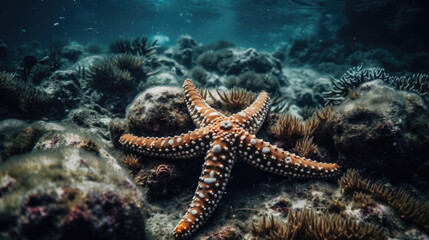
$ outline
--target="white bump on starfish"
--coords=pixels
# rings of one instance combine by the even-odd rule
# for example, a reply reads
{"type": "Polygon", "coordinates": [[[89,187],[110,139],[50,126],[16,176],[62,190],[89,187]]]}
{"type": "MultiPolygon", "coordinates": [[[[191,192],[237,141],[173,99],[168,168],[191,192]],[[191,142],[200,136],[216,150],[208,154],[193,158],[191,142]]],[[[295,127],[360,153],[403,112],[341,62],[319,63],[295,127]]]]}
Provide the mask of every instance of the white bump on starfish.
{"type": "Polygon", "coordinates": [[[212,152],[216,154],[220,153],[222,149],[222,148],[219,144],[215,144],[212,148],[212,152]]]}
{"type": "Polygon", "coordinates": [[[262,149],[262,153],[266,154],[270,153],[270,148],[269,147],[265,147],[262,149]]]}

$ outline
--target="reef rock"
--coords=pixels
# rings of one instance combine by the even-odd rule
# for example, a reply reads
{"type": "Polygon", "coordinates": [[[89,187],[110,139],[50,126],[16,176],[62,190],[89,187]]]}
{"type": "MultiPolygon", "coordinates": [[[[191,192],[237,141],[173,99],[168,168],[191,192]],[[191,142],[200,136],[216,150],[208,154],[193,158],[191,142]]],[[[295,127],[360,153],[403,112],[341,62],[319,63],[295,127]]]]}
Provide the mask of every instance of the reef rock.
{"type": "Polygon", "coordinates": [[[380,80],[375,80],[361,85],[353,98],[346,99],[335,111],[335,115],[332,121],[333,131],[333,139],[340,158],[344,160],[345,167],[363,168],[373,173],[383,173],[389,177],[406,178],[414,174],[417,170],[427,159],[429,152],[429,115],[424,102],[418,95],[408,92],[396,90],[390,86],[386,85],[380,80]]]}
{"type": "Polygon", "coordinates": [[[26,155],[18,156],[4,164],[0,171],[0,230],[1,236],[7,239],[74,239],[84,236],[88,239],[131,239],[144,238],[143,207],[141,200],[142,195],[128,178],[124,171],[117,164],[93,153],[78,148],[66,147],[48,151],[42,151],[26,155]]]}
{"type": "Polygon", "coordinates": [[[189,117],[183,95],[183,90],[178,87],[159,87],[150,88],[138,95],[128,107],[126,113],[126,118],[129,131],[133,134],[141,136],[170,136],[181,133],[187,130],[191,130],[193,126],[189,117]]]}

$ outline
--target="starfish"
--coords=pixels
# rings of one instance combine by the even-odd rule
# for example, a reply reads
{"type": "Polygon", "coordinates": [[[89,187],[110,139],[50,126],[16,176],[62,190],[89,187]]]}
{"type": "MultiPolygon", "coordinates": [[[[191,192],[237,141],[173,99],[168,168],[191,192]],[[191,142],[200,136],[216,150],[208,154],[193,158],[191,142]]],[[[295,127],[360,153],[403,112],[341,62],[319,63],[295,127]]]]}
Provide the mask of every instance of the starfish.
{"type": "Polygon", "coordinates": [[[202,99],[191,80],[189,79],[184,82],[185,101],[191,117],[197,129],[178,136],[157,138],[145,137],[139,137],[128,134],[122,135],[119,141],[125,148],[138,154],[156,157],[179,159],[192,158],[205,155],[203,168],[195,194],[187,211],[174,230],[174,236],[178,239],[186,239],[193,235],[207,221],[218,205],[225,191],[226,186],[230,178],[231,169],[236,161],[240,160],[268,172],[294,178],[311,178],[315,177],[326,178],[337,175],[339,168],[337,164],[316,162],[306,158],[298,156],[260,139],[255,136],[262,125],[269,109],[269,95],[264,90],[260,93],[255,101],[247,108],[233,115],[228,117],[211,107],[202,99]]]}

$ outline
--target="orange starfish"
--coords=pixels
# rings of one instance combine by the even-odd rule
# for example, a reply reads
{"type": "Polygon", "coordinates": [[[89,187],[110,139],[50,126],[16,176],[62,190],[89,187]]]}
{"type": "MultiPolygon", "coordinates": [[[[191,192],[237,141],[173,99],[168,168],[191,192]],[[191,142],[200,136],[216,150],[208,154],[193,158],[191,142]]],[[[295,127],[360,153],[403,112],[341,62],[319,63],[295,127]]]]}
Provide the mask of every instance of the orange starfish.
{"type": "Polygon", "coordinates": [[[272,173],[295,178],[330,177],[336,175],[338,171],[338,164],[321,163],[295,155],[260,139],[255,136],[262,125],[269,109],[269,95],[263,90],[252,105],[240,112],[228,117],[210,107],[200,96],[191,80],[184,81],[185,100],[190,114],[198,129],[179,136],[158,138],[138,137],[128,134],[123,135],[118,141],[130,150],[143,155],[168,158],[192,158],[204,155],[206,156],[198,186],[189,208],[175,229],[174,236],[179,239],[189,238],[193,234],[206,222],[218,205],[230,178],[231,169],[237,160],[241,160],[265,171],[272,173]]]}

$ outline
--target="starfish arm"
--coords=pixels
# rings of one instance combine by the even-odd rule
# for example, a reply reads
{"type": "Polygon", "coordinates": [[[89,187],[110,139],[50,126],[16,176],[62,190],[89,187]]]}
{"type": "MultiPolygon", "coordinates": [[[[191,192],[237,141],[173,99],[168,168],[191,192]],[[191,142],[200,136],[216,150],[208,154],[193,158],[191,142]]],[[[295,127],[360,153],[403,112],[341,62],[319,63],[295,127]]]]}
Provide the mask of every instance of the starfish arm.
{"type": "Polygon", "coordinates": [[[251,134],[256,134],[259,130],[262,125],[267,114],[269,109],[270,101],[269,94],[264,91],[262,91],[257,98],[250,106],[238,113],[231,116],[232,120],[233,119],[244,128],[251,134]]]}
{"type": "Polygon", "coordinates": [[[235,149],[225,141],[218,139],[213,141],[207,154],[197,189],[190,205],[187,211],[175,229],[174,234],[177,239],[182,239],[190,237],[194,233],[206,222],[218,205],[221,198],[224,193],[225,189],[230,177],[231,168],[232,168],[235,161],[235,156],[232,154],[235,149]]]}
{"type": "Polygon", "coordinates": [[[191,158],[204,155],[208,148],[211,140],[211,135],[208,128],[201,128],[178,136],[170,137],[153,138],[149,137],[139,137],[129,134],[122,135],[119,141],[127,150],[143,155],[158,157],[174,158],[176,159],[191,158]]]}
{"type": "Polygon", "coordinates": [[[240,141],[238,145],[238,156],[244,161],[256,167],[268,172],[280,175],[296,178],[324,178],[335,177],[339,172],[339,166],[334,163],[327,163],[317,162],[294,154],[284,150],[276,146],[257,138],[253,135],[247,133],[243,133],[240,138],[240,141]]]}
{"type": "Polygon", "coordinates": [[[186,79],[183,86],[185,94],[185,101],[189,112],[195,125],[198,127],[204,127],[217,118],[224,115],[217,111],[211,107],[202,99],[191,80],[186,79]]]}

